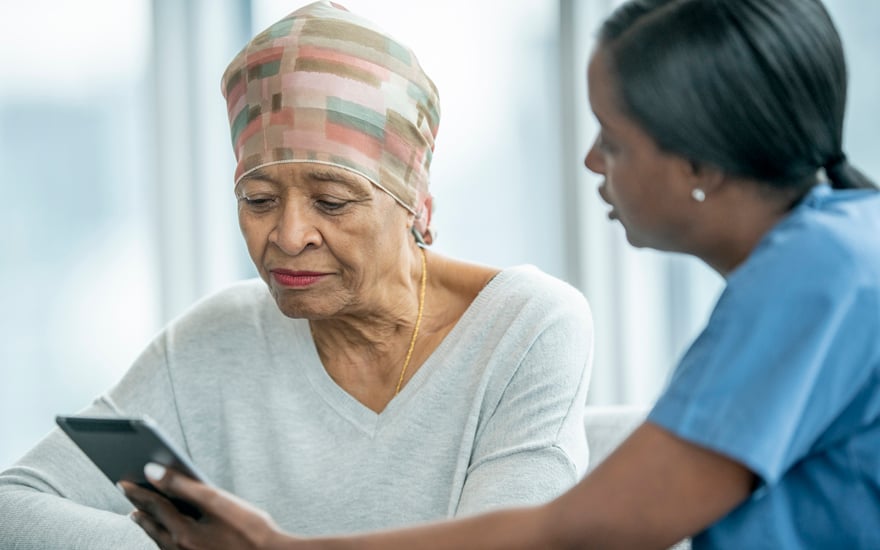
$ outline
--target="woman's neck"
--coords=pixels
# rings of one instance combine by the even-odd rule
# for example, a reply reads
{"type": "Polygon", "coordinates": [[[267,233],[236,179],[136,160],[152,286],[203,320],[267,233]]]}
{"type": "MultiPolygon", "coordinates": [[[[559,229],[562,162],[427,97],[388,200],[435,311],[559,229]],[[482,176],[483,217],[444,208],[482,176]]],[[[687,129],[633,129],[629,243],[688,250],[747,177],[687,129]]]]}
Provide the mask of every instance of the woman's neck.
{"type": "Polygon", "coordinates": [[[345,314],[309,322],[318,354],[325,369],[338,385],[373,410],[381,410],[394,395],[401,373],[418,340],[416,331],[424,305],[421,301],[422,262],[420,250],[416,269],[405,269],[410,273],[388,278],[388,283],[360,306],[345,314]]]}

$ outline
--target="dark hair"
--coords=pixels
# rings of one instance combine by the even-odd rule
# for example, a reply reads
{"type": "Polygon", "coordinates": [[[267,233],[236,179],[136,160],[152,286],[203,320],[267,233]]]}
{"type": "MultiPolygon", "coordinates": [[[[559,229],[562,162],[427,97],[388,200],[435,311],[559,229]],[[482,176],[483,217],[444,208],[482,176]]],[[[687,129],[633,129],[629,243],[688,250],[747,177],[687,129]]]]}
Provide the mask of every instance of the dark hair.
{"type": "Polygon", "coordinates": [[[821,0],[631,0],[618,8],[604,23],[599,32],[599,46],[615,78],[621,98],[620,108],[652,137],[661,149],[683,156],[696,163],[712,165],[732,175],[753,179],[776,188],[803,193],[815,184],[818,168],[824,168],[834,188],[876,188],[875,184],[848,162],[842,148],[847,76],[841,39],[821,0]]]}

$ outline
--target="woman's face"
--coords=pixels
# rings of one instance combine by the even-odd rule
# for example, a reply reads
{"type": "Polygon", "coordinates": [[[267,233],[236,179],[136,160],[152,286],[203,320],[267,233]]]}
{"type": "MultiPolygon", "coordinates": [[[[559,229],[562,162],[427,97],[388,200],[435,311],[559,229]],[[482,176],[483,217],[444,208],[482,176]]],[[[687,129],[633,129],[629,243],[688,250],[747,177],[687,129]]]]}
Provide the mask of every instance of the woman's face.
{"type": "Polygon", "coordinates": [[[617,92],[613,76],[608,69],[601,48],[592,57],[588,70],[588,88],[591,107],[600,125],[600,131],[585,159],[585,166],[605,178],[599,188],[600,197],[612,207],[608,218],[618,220],[624,227],[628,241],[634,246],[677,251],[684,250],[681,240],[689,232],[688,207],[694,202],[691,198],[693,168],[687,160],[661,151],[652,138],[624,114],[619,107],[621,100],[617,92]]]}
{"type": "Polygon", "coordinates": [[[239,221],[250,255],[261,277],[265,280],[281,311],[289,317],[319,319],[346,314],[369,314],[380,304],[397,276],[401,279],[409,275],[404,256],[413,241],[408,229],[413,217],[389,195],[361,176],[340,168],[316,163],[286,163],[264,167],[243,178],[236,187],[239,221]]]}

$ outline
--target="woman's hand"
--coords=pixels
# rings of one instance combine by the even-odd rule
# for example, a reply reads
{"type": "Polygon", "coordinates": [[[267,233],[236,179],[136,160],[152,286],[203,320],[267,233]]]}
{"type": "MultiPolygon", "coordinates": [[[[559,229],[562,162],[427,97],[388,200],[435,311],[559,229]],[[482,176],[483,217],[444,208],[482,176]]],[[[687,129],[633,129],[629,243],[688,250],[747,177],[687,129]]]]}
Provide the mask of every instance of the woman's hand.
{"type": "Polygon", "coordinates": [[[181,514],[165,496],[125,481],[119,484],[125,495],[138,509],[132,513],[132,519],[164,550],[231,549],[277,549],[283,546],[282,541],[293,542],[292,538],[285,536],[267,513],[254,507],[241,499],[223,490],[211,487],[156,464],[148,464],[145,470],[149,482],[167,496],[181,499],[193,504],[202,512],[201,518],[197,519],[181,514]]]}

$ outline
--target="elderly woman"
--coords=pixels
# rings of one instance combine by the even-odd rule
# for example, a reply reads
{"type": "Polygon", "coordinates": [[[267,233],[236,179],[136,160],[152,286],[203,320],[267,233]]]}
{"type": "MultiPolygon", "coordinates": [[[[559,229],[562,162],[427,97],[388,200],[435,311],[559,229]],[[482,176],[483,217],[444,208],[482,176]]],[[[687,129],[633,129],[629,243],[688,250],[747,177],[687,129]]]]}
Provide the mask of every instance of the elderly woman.
{"type": "Polygon", "coordinates": [[[692,534],[694,548],[755,549],[880,549],[880,238],[880,192],[843,154],[842,134],[847,75],[840,38],[820,0],[630,0],[603,24],[588,70],[589,99],[601,129],[586,159],[586,166],[604,178],[598,190],[633,245],[686,253],[701,259],[725,277],[727,285],[702,333],[685,355],[647,419],[615,452],[566,494],[548,504],[406,530],[346,539],[302,539],[284,534],[265,515],[215,489],[153,466],[147,468],[154,483],[166,493],[197,503],[207,514],[199,521],[179,516],[164,498],[128,485],[128,494],[141,510],[134,517],[164,548],[377,549],[476,549],[661,548],[692,534]]]}
{"type": "MultiPolygon", "coordinates": [[[[366,20],[324,1],[301,8],[254,38],[231,63],[223,78],[236,157],[235,187],[241,230],[261,280],[245,281],[202,301],[162,331],[117,386],[85,410],[92,414],[151,415],[214,483],[264,507],[284,528],[311,534],[359,531],[469,514],[504,506],[547,501],[573,485],[585,471],[587,459],[583,414],[591,354],[591,322],[586,301],[575,289],[528,266],[500,270],[441,257],[422,246],[432,242],[429,168],[439,117],[437,93],[412,53],[366,20]]],[[[153,548],[155,544],[128,517],[131,505],[65,436],[56,430],[0,478],[0,546],[22,548],[153,548]]]]}

